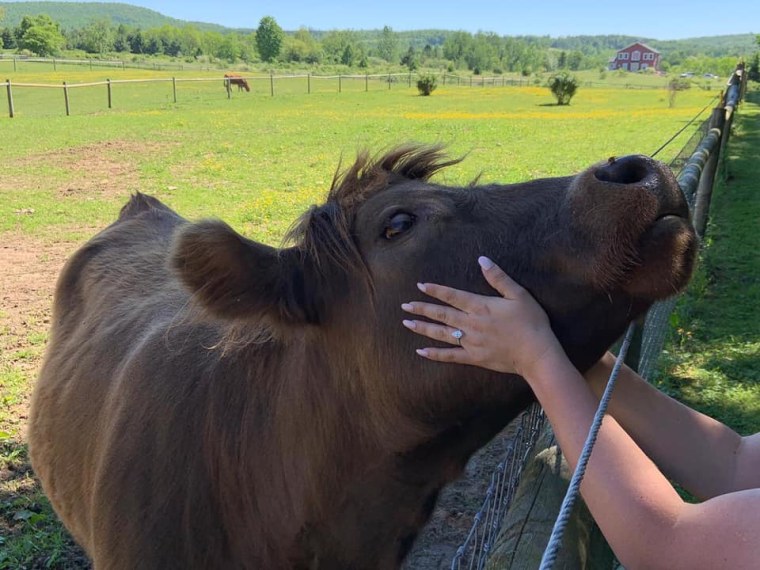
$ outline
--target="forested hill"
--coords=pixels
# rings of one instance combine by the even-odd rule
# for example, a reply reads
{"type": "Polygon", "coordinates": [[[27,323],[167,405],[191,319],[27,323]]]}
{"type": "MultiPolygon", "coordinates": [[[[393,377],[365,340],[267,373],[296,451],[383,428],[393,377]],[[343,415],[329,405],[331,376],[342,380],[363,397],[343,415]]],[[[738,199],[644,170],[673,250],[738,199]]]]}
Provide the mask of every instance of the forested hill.
{"type": "Polygon", "coordinates": [[[81,28],[94,20],[109,20],[116,25],[122,24],[133,27],[145,29],[155,28],[167,25],[179,27],[191,24],[199,29],[207,31],[224,31],[225,27],[220,25],[185,21],[167,16],[153,10],[123,3],[81,2],[0,2],[0,12],[5,12],[5,17],[0,23],[0,27],[17,27],[24,16],[44,14],[51,16],[64,30],[81,28]]]}
{"type": "MultiPolygon", "coordinates": [[[[203,31],[230,32],[234,30],[219,25],[179,20],[149,9],[122,3],[80,2],[0,2],[0,14],[4,13],[4,18],[0,22],[0,28],[15,28],[25,15],[47,14],[59,23],[63,30],[81,29],[95,20],[109,20],[112,25],[123,25],[145,30],[164,26],[183,27],[189,25],[203,31]]],[[[684,57],[690,55],[706,55],[711,57],[748,56],[756,51],[755,34],[743,34],[673,40],[662,40],[622,35],[571,36],[554,38],[547,36],[521,36],[517,38],[539,48],[581,52],[586,56],[605,56],[635,41],[643,41],[666,55],[678,52],[684,57]]],[[[397,31],[399,46],[403,49],[410,47],[420,50],[426,46],[442,46],[447,39],[462,32],[448,30],[421,29],[412,31],[397,31]]],[[[381,38],[383,22],[378,22],[378,29],[351,31],[357,41],[370,50],[381,38]]],[[[310,30],[311,34],[318,40],[328,31],[310,30]]],[[[235,31],[249,33],[253,29],[235,31]]]]}

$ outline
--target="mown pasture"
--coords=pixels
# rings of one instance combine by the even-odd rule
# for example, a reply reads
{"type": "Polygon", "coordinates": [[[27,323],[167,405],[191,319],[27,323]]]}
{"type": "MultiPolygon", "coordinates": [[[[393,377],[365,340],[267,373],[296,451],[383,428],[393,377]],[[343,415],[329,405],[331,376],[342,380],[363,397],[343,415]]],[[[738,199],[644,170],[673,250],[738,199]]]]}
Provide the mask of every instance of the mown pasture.
{"type": "MultiPolygon", "coordinates": [[[[75,566],[78,559],[35,484],[25,455],[24,430],[30,391],[45,346],[54,280],[65,258],[88,237],[113,220],[130,193],[138,190],[157,196],[186,217],[219,216],[247,235],[275,245],[301,211],[324,197],[338,164],[350,162],[358,149],[380,150],[402,142],[445,143],[452,155],[466,155],[466,161],[439,174],[437,182],[465,185],[478,176],[481,182],[509,182],[574,173],[608,156],[652,152],[708,104],[716,92],[694,89],[679,93],[674,107],[670,107],[666,90],[602,88],[581,89],[569,107],[557,107],[546,87],[441,87],[430,97],[422,97],[402,83],[365,89],[363,80],[308,95],[301,89],[279,90],[274,98],[262,84],[255,84],[253,93],[237,93],[228,101],[221,79],[217,82],[192,84],[172,102],[171,83],[132,84],[114,89],[114,109],[107,110],[104,86],[71,91],[72,117],[64,116],[61,90],[15,89],[17,117],[0,116],[3,167],[0,177],[0,519],[0,567],[75,566]]],[[[9,75],[14,83],[71,83],[156,75],[151,72],[67,69],[56,74],[31,70],[9,75]]],[[[690,135],[691,127],[658,156],[667,162],[690,135]]]]}

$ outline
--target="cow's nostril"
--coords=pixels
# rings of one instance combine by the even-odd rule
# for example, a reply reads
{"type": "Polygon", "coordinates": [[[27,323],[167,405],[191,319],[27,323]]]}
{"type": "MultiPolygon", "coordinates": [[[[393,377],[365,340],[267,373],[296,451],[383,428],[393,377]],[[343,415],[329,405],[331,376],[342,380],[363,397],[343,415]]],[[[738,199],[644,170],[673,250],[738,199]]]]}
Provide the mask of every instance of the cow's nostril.
{"type": "Polygon", "coordinates": [[[604,165],[600,167],[595,171],[594,175],[599,181],[621,184],[633,184],[640,183],[652,173],[652,161],[643,156],[633,155],[635,156],[628,156],[618,159],[611,159],[604,165]]]}

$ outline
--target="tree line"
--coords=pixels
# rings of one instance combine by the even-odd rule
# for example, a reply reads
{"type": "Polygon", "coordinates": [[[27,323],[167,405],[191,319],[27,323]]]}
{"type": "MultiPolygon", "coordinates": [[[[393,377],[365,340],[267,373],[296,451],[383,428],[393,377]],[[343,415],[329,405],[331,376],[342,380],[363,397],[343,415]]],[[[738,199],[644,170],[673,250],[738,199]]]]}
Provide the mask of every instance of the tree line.
{"type": "MultiPolygon", "coordinates": [[[[628,36],[594,36],[556,39],[536,36],[509,37],[487,32],[419,32],[415,38],[408,32],[396,32],[390,27],[367,32],[344,30],[317,32],[304,28],[292,33],[285,33],[271,16],[262,18],[257,29],[249,31],[222,31],[202,29],[190,24],[180,26],[168,25],[146,28],[114,23],[106,19],[94,19],[82,27],[65,29],[48,14],[24,16],[18,26],[0,27],[0,48],[42,56],[55,56],[66,50],[75,50],[94,55],[168,56],[192,61],[200,59],[250,63],[327,65],[334,64],[363,68],[381,65],[401,65],[413,70],[422,67],[446,68],[450,71],[466,69],[473,73],[520,73],[526,76],[536,72],[563,70],[604,69],[614,51],[632,42],[628,36]]],[[[718,57],[685,53],[676,49],[670,49],[663,56],[662,68],[687,67],[696,72],[728,73],[737,60],[735,56],[718,57]]]]}

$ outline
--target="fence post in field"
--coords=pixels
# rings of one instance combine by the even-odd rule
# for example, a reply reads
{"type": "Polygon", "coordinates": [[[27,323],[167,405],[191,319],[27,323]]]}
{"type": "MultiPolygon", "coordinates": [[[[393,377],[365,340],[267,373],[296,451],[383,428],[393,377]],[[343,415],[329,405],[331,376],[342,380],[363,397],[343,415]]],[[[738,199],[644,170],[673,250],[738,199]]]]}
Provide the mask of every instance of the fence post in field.
{"type": "Polygon", "coordinates": [[[408,78],[408,87],[411,87],[411,81],[412,73],[410,70],[408,78]]]}
{"type": "Polygon", "coordinates": [[[53,67],[55,72],[57,69],[56,60],[54,57],[52,61],[53,63],[53,67]]]}
{"type": "Polygon", "coordinates": [[[106,80],[107,82],[107,90],[108,108],[111,109],[112,107],[112,86],[110,78],[106,80]]]}
{"type": "Polygon", "coordinates": [[[177,96],[176,81],[176,77],[172,77],[173,97],[174,104],[175,103],[177,103],[177,96]]]}
{"type": "Polygon", "coordinates": [[[16,58],[14,56],[13,61],[13,67],[15,73],[17,70],[16,62],[16,58]]]}
{"type": "Polygon", "coordinates": [[[92,69],[92,59],[89,59],[89,68],[91,72],[92,69]]]}
{"type": "Polygon", "coordinates": [[[391,87],[391,75],[389,72],[388,77],[388,88],[390,91],[391,87]]]}
{"type": "Polygon", "coordinates": [[[311,73],[308,73],[307,76],[307,94],[311,94],[311,73]]]}
{"type": "Polygon", "coordinates": [[[368,73],[365,73],[365,92],[368,92],[368,73]]]}
{"type": "MultiPolygon", "coordinates": [[[[713,187],[716,173],[720,158],[721,150],[720,141],[712,151],[700,177],[696,192],[693,220],[695,229],[700,238],[704,236],[708,219],[708,215],[713,187]]],[[[724,131],[726,125],[725,116],[725,111],[723,107],[718,107],[713,110],[709,125],[709,129],[718,128],[721,132],[721,140],[727,135],[724,131]]]]}
{"type": "Polygon", "coordinates": [[[225,87],[227,94],[229,100],[231,97],[231,85],[230,80],[229,78],[225,78],[225,87]]]}
{"type": "Polygon", "coordinates": [[[121,62],[121,65],[122,69],[125,69],[125,63],[123,59],[121,62]]]}
{"type": "Polygon", "coordinates": [[[6,84],[8,103],[9,110],[9,114],[10,118],[14,118],[14,107],[12,93],[11,80],[6,78],[6,84]]]}
{"type": "Polygon", "coordinates": [[[66,116],[70,116],[69,94],[67,85],[65,81],[64,80],[63,85],[64,96],[65,102],[66,116]]]}
{"type": "Polygon", "coordinates": [[[472,87],[473,83],[473,77],[471,74],[470,79],[470,87],[472,87]]]}
{"type": "Polygon", "coordinates": [[[272,72],[270,72],[270,93],[273,98],[274,95],[274,77],[272,72]]]}
{"type": "Polygon", "coordinates": [[[338,92],[341,93],[342,91],[342,75],[340,74],[338,75],[339,83],[339,87],[338,92]]]}

